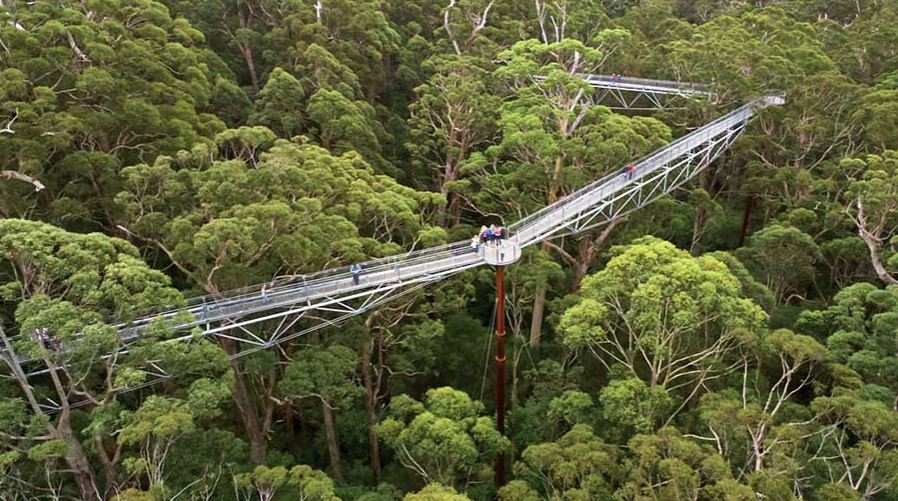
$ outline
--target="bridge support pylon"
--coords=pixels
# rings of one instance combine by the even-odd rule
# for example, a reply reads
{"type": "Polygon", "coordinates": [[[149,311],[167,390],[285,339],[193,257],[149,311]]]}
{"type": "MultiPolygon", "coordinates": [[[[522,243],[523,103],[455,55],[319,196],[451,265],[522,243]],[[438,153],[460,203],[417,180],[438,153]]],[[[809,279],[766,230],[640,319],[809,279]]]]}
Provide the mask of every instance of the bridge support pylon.
{"type": "MultiPolygon", "coordinates": [[[[505,366],[506,362],[505,345],[505,314],[504,265],[498,265],[496,271],[496,354],[495,358],[496,368],[496,425],[500,434],[505,436],[505,366]]],[[[502,451],[497,454],[495,466],[497,487],[501,487],[506,484],[505,471],[505,457],[502,451]]],[[[517,248],[519,254],[521,249],[517,248]]]]}

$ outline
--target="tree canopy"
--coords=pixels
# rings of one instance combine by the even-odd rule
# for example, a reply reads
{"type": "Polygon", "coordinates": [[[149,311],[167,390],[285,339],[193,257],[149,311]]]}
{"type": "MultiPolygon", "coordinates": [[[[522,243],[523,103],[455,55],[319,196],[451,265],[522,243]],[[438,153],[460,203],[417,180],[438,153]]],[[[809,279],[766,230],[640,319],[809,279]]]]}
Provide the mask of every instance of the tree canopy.
{"type": "Polygon", "coordinates": [[[898,79],[898,2],[881,0],[141,0],[0,0],[0,498],[14,500],[488,500],[890,500],[898,498],[898,79]],[[484,266],[444,276],[419,275],[372,291],[356,282],[376,258],[382,271],[404,253],[470,240],[442,251],[467,263],[481,226],[507,227],[607,175],[639,187],[631,202],[612,201],[595,219],[568,225],[524,251],[505,271],[505,380],[495,377],[496,269],[484,266]],[[784,94],[785,104],[755,109],[752,122],[729,131],[712,163],[698,149],[683,154],[703,168],[670,176],[663,195],[626,167],[754,98],[784,94]],[[308,292],[309,282],[359,264],[349,297],[327,295],[313,311],[280,295],[287,287],[308,292]],[[705,84],[710,96],[639,96],[627,90],[635,78],[705,84]],[[211,320],[208,307],[248,296],[259,300],[255,310],[211,320]],[[494,393],[501,382],[507,392],[501,432],[494,393]],[[583,77],[603,74],[619,88],[597,89],[583,77]],[[499,453],[505,458],[505,484],[495,470],[499,453]]]}

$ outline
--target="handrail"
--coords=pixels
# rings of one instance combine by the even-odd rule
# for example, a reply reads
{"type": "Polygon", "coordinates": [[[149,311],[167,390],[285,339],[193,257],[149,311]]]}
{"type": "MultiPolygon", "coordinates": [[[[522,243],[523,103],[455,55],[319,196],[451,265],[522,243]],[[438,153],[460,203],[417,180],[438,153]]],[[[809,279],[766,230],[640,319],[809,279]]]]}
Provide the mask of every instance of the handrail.
{"type": "MultiPolygon", "coordinates": [[[[125,339],[136,338],[153,322],[160,318],[170,320],[186,313],[193,317],[191,321],[175,324],[173,328],[180,329],[233,318],[324,297],[355,293],[391,284],[420,281],[439,272],[443,274],[483,264],[482,258],[471,252],[469,241],[460,241],[359,263],[363,270],[363,278],[356,284],[348,265],[308,274],[277,278],[267,282],[230,290],[217,295],[204,295],[188,299],[186,307],[162,310],[116,326],[125,339]]],[[[621,181],[621,172],[616,170],[574,191],[556,202],[533,213],[508,226],[510,237],[523,247],[533,244],[555,233],[563,223],[577,212],[593,207],[607,197],[627,188],[631,183],[621,181]]],[[[710,137],[747,120],[753,115],[755,108],[783,103],[783,94],[771,94],[755,100],[666,145],[635,163],[634,181],[666,165],[670,158],[681,155],[682,151],[698,147],[710,137]]],[[[704,85],[629,78],[617,80],[601,75],[583,75],[587,79],[607,79],[613,83],[628,83],[647,82],[659,86],[690,86],[700,92],[704,85]]]]}
{"type": "MultiPolygon", "coordinates": [[[[139,319],[134,322],[119,326],[123,330],[138,329],[159,317],[170,318],[187,311],[197,318],[187,325],[195,325],[220,318],[224,309],[232,310],[243,303],[256,303],[263,299],[262,286],[268,298],[290,298],[272,302],[273,306],[312,298],[329,290],[335,291],[334,283],[344,284],[340,289],[351,290],[352,275],[347,265],[287,279],[278,285],[268,288],[269,282],[227,292],[221,299],[211,299],[206,295],[186,308],[175,309],[139,319]],[[210,310],[218,310],[219,314],[210,316],[210,310]]],[[[360,263],[369,286],[382,284],[380,277],[399,270],[398,278],[407,279],[429,271],[425,269],[414,270],[422,264],[427,264],[426,268],[440,268],[439,264],[469,250],[469,241],[461,241],[360,263]]],[[[553,214],[563,213],[572,204],[590,205],[604,188],[620,177],[620,171],[615,171],[575,191],[556,202],[508,226],[512,238],[519,239],[521,246],[527,246],[541,239],[541,233],[549,229],[550,224],[558,220],[553,214]]],[[[685,146],[691,147],[703,141],[702,137],[748,119],[753,113],[753,109],[768,102],[768,96],[751,102],[672,142],[637,162],[634,180],[665,165],[664,159],[685,146]]]]}

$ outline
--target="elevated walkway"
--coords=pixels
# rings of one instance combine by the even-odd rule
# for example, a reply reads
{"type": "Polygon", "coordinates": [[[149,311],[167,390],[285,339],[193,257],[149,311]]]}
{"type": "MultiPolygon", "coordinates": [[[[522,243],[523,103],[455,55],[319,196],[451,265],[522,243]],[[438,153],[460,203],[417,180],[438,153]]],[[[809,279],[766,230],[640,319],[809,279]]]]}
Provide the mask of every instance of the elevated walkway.
{"type": "MultiPolygon", "coordinates": [[[[523,248],[551,238],[582,231],[610,222],[674,190],[696,175],[733,143],[759,108],[783,104],[783,95],[770,95],[753,101],[669,144],[635,163],[636,170],[630,175],[620,170],[606,175],[553,204],[509,226],[510,236],[500,245],[474,249],[468,240],[362,263],[357,282],[347,266],[301,276],[290,277],[227,292],[216,298],[208,296],[191,299],[188,307],[155,314],[117,327],[126,346],[140,338],[153,322],[168,321],[178,335],[164,342],[190,342],[198,330],[202,335],[237,340],[241,348],[233,357],[242,356],[306,334],[362,313],[390,300],[444,278],[484,264],[509,264],[519,258],[523,248]],[[316,312],[315,320],[309,320],[304,329],[296,330],[294,326],[311,312],[316,312]],[[247,328],[263,322],[272,322],[264,335],[247,328]]],[[[163,367],[152,364],[146,369],[146,386],[171,376],[163,367]]],[[[641,85],[673,89],[674,83],[643,80],[641,85]]],[[[632,79],[610,82],[615,85],[637,85],[632,79]]],[[[604,77],[590,75],[597,85],[605,85],[604,77]]],[[[33,376],[45,373],[46,369],[34,368],[28,375],[33,376]]],[[[19,358],[19,362],[26,365],[29,360],[19,358]]],[[[676,83],[680,92],[683,84],[676,83]]]]}

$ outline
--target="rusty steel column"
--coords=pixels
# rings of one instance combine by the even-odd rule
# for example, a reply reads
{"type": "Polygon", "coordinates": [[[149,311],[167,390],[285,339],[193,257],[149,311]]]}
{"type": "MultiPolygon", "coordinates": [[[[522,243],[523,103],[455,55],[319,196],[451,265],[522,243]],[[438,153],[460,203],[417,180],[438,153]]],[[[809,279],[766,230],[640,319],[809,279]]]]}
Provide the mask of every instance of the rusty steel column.
{"type": "MultiPolygon", "coordinates": [[[[505,365],[506,361],[505,346],[505,302],[504,279],[504,266],[498,266],[496,272],[496,298],[497,302],[496,313],[496,354],[495,358],[496,366],[496,422],[499,433],[505,436],[505,365]]],[[[496,458],[496,484],[500,487],[506,483],[505,472],[505,456],[501,451],[496,458]]]]}

